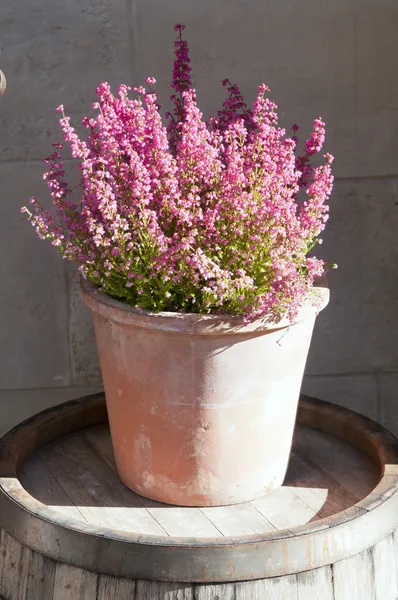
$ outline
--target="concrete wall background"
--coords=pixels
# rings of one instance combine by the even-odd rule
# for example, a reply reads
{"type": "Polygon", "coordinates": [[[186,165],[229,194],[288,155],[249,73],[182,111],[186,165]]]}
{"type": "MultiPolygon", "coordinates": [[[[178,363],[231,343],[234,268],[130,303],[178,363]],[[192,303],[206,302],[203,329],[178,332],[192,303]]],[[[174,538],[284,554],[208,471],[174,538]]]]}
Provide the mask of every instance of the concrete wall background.
{"type": "Polygon", "coordinates": [[[141,84],[148,75],[156,76],[162,104],[168,99],[167,85],[171,77],[174,31],[175,22],[186,23],[196,87],[203,112],[214,113],[223,99],[221,81],[225,76],[239,83],[250,101],[262,80],[270,86],[285,126],[297,122],[305,134],[314,118],[320,115],[327,121],[328,150],[334,154],[336,182],[323,248],[326,258],[339,264],[339,270],[332,275],[332,302],[318,320],[304,383],[304,390],[365,413],[398,433],[398,273],[398,35],[398,1],[390,0],[166,0],[3,0],[0,7],[0,66],[7,75],[8,89],[0,101],[0,333],[0,430],[46,406],[101,386],[90,314],[80,303],[73,268],[60,259],[53,248],[39,241],[18,210],[32,194],[47,199],[40,160],[51,152],[51,143],[60,137],[55,107],[62,102],[75,123],[89,110],[98,82],[141,84]]]}

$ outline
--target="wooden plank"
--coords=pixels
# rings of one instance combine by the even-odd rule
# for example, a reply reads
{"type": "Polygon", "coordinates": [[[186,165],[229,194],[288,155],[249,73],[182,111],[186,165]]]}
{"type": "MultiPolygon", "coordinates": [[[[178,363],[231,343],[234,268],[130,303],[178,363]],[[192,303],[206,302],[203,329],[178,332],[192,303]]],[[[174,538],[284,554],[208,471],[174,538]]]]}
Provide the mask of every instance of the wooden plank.
{"type": "Polygon", "coordinates": [[[136,595],[134,600],[196,600],[194,597],[194,588],[191,584],[179,583],[173,583],[148,581],[139,580],[141,581],[137,581],[136,590],[136,595]]]}
{"type": "Polygon", "coordinates": [[[323,432],[305,427],[298,430],[295,440],[294,447],[329,474],[342,486],[353,495],[362,498],[372,491],[379,481],[381,473],[378,465],[363,452],[345,442],[323,432]]]}
{"type": "Polygon", "coordinates": [[[317,511],[306,504],[295,492],[293,488],[281,487],[268,496],[254,501],[251,503],[272,525],[278,529],[283,529],[288,528],[290,530],[296,526],[303,524],[309,521],[315,516],[317,511]]]}
{"type": "Polygon", "coordinates": [[[3,574],[5,569],[7,569],[6,562],[7,560],[6,543],[5,539],[7,534],[3,529],[0,529],[0,600],[3,600],[4,587],[3,578],[3,574]]]}
{"type": "Polygon", "coordinates": [[[291,452],[289,467],[284,483],[284,487],[288,487],[307,505],[315,511],[314,519],[321,519],[333,513],[333,509],[337,507],[337,512],[355,503],[356,498],[349,499],[345,502],[344,493],[347,493],[345,489],[341,487],[342,493],[338,498],[343,501],[336,502],[333,492],[333,483],[326,473],[320,469],[315,464],[299,453],[293,448],[291,452]]]}
{"type": "Polygon", "coordinates": [[[58,563],[56,567],[54,583],[54,591],[53,600],[95,600],[97,590],[98,576],[97,574],[64,564],[58,563]]]}
{"type": "Polygon", "coordinates": [[[235,600],[298,600],[297,575],[292,575],[290,576],[278,577],[255,581],[242,582],[236,583],[235,600]]]}
{"type": "Polygon", "coordinates": [[[25,460],[20,467],[19,472],[19,479],[24,488],[35,498],[47,506],[51,507],[67,517],[71,517],[80,520],[86,521],[82,513],[74,505],[70,498],[55,478],[40,459],[36,452],[25,460]]]}
{"type": "Polygon", "coordinates": [[[157,535],[167,535],[163,529],[143,505],[139,497],[124,486],[116,474],[94,451],[90,445],[86,443],[79,431],[62,438],[55,443],[40,450],[37,454],[78,509],[89,523],[103,526],[116,530],[157,535]]]}
{"type": "MultiPolygon", "coordinates": [[[[395,561],[395,570],[397,579],[398,581],[398,529],[396,529],[392,534],[393,545],[395,561]]],[[[398,596],[397,595],[397,600],[398,600],[398,596]]]]}
{"type": "Polygon", "coordinates": [[[201,510],[220,532],[225,536],[230,536],[247,535],[271,531],[276,529],[250,502],[233,506],[218,507],[202,508],[201,510]]]}
{"type": "Polygon", "coordinates": [[[114,456],[109,426],[108,424],[103,424],[101,425],[95,425],[86,429],[82,432],[86,440],[94,447],[96,451],[115,472],[117,472],[116,462],[114,456]]]}
{"type": "Polygon", "coordinates": [[[334,600],[332,569],[330,565],[326,567],[297,574],[298,596],[298,600],[334,600]]]}
{"type": "Polygon", "coordinates": [[[35,552],[32,552],[29,565],[27,588],[28,592],[27,600],[52,600],[54,587],[56,562],[53,560],[35,552]]]}
{"type": "Polygon", "coordinates": [[[190,538],[197,537],[214,537],[219,538],[224,536],[199,508],[189,507],[172,506],[156,502],[149,499],[143,498],[142,502],[152,516],[156,521],[169,536],[176,537],[186,537],[190,538]]]}
{"type": "Polygon", "coordinates": [[[99,578],[97,594],[96,600],[135,600],[136,582],[128,579],[111,577],[100,574],[99,578]]]}
{"type": "Polygon", "coordinates": [[[0,594],[1,592],[1,583],[3,571],[5,567],[5,559],[6,555],[5,546],[5,536],[6,534],[4,530],[0,528],[0,594]]]}
{"type": "MultiPolygon", "coordinates": [[[[285,484],[290,485],[299,497],[307,504],[316,510],[316,519],[322,519],[346,510],[354,505],[364,497],[359,494],[353,494],[340,484],[334,477],[335,470],[331,469],[327,472],[314,461],[300,452],[292,450],[291,467],[289,470],[289,477],[286,478],[285,484]]],[[[339,471],[342,467],[343,463],[338,466],[339,471]]]]}
{"type": "MultiPolygon", "coordinates": [[[[340,561],[332,565],[334,585],[335,600],[376,600],[375,595],[372,554],[372,550],[370,549],[346,559],[340,561]]],[[[385,598],[382,600],[389,600],[385,598]]]]}
{"type": "Polygon", "coordinates": [[[372,552],[374,576],[375,600],[395,600],[398,596],[398,574],[396,568],[394,550],[394,540],[392,534],[381,541],[373,547],[372,552]]]}
{"type": "Polygon", "coordinates": [[[31,558],[32,552],[29,548],[23,546],[5,532],[3,532],[1,549],[2,559],[0,578],[0,593],[4,598],[14,600],[31,600],[27,593],[27,587],[29,564],[31,558]]]}
{"type": "Polygon", "coordinates": [[[235,583],[230,583],[228,584],[202,585],[195,586],[195,592],[194,596],[195,600],[236,600],[235,591],[235,583]]]}

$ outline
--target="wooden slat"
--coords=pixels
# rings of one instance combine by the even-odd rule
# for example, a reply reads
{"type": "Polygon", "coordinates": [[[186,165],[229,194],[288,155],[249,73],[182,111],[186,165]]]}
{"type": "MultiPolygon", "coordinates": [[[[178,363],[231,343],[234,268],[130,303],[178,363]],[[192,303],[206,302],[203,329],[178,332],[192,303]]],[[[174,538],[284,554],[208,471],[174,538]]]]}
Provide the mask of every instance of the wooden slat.
{"type": "Polygon", "coordinates": [[[360,450],[328,434],[306,427],[302,427],[295,433],[294,448],[300,451],[325,471],[332,474],[336,481],[355,496],[363,497],[370,493],[380,479],[380,470],[377,464],[360,450]]]}
{"type": "Polygon", "coordinates": [[[0,528],[0,594],[1,592],[1,586],[2,576],[5,566],[6,561],[5,540],[5,536],[6,534],[4,530],[0,528]]]}
{"type": "Polygon", "coordinates": [[[120,578],[116,578],[103,575],[100,575],[99,578],[97,594],[96,600],[135,600],[136,582],[131,580],[120,578]]]}
{"type": "Polygon", "coordinates": [[[291,576],[277,577],[269,579],[249,582],[236,583],[235,600],[298,600],[297,582],[297,578],[296,574],[291,576]]]}
{"type": "Polygon", "coordinates": [[[155,535],[167,535],[163,529],[142,504],[138,496],[126,488],[120,481],[114,470],[98,457],[89,445],[85,443],[79,432],[60,440],[51,446],[51,452],[46,448],[41,449],[37,454],[71,499],[87,521],[93,524],[106,526],[115,530],[130,531],[155,535]]]}
{"type": "Polygon", "coordinates": [[[96,597],[98,578],[97,574],[70,566],[65,564],[58,563],[56,567],[54,583],[54,591],[53,600],[94,600],[96,597]]]}
{"type": "MultiPolygon", "coordinates": [[[[393,547],[395,563],[395,570],[398,581],[398,529],[397,529],[392,533],[393,547]]],[[[397,600],[398,600],[398,596],[397,595],[397,600]]]]}
{"type": "Polygon", "coordinates": [[[137,581],[135,600],[196,600],[194,597],[194,588],[191,584],[144,581],[140,581],[137,581]]]}
{"type": "Polygon", "coordinates": [[[374,578],[375,600],[387,600],[390,598],[394,600],[398,597],[398,574],[396,568],[394,552],[394,542],[393,535],[390,535],[373,547],[372,552],[374,578]]]}
{"type": "Polygon", "coordinates": [[[56,563],[52,559],[45,557],[40,554],[33,552],[30,557],[28,579],[27,585],[28,595],[26,600],[52,600],[54,587],[56,563]]]}
{"type": "Polygon", "coordinates": [[[293,528],[309,521],[315,516],[316,510],[310,507],[294,492],[292,488],[281,487],[268,496],[258,500],[253,501],[252,504],[272,525],[278,529],[293,528]]]}
{"type": "MultiPolygon", "coordinates": [[[[338,562],[333,565],[334,592],[336,600],[376,600],[375,595],[372,554],[371,549],[338,562]]],[[[387,600],[387,598],[382,599],[387,600]]]]}
{"type": "MultiPolygon", "coordinates": [[[[294,450],[292,450],[291,465],[288,476],[285,481],[285,485],[291,485],[296,494],[308,505],[316,510],[316,519],[322,519],[351,507],[362,498],[359,494],[354,494],[350,492],[344,487],[340,485],[334,477],[335,469],[341,470],[341,465],[327,471],[321,468],[312,458],[294,450]]],[[[314,450],[312,454],[317,454],[314,450]]]]}
{"type": "Polygon", "coordinates": [[[7,599],[16,600],[31,600],[27,593],[27,584],[28,580],[29,564],[32,554],[30,549],[23,546],[3,531],[0,550],[2,557],[1,561],[0,584],[0,595],[7,599]]]}
{"type": "Polygon", "coordinates": [[[231,583],[227,584],[203,585],[197,585],[195,588],[195,592],[194,596],[195,600],[236,600],[235,589],[235,584],[231,583]]]}
{"type": "Polygon", "coordinates": [[[192,507],[187,507],[171,506],[155,502],[149,499],[143,498],[142,501],[148,511],[156,521],[169,536],[178,537],[222,537],[222,533],[217,528],[200,509],[192,507]]]}
{"type": "Polygon", "coordinates": [[[310,571],[299,573],[297,576],[298,596],[298,600],[334,600],[332,570],[331,566],[326,567],[310,571]]]}
{"type": "Polygon", "coordinates": [[[23,482],[24,488],[45,505],[54,507],[58,512],[67,517],[71,517],[80,520],[87,521],[66,493],[57,480],[51,473],[40,459],[38,453],[33,455],[23,462],[19,471],[19,477],[23,482]]]}
{"type": "Polygon", "coordinates": [[[113,451],[110,433],[109,426],[104,424],[105,425],[96,425],[85,429],[82,433],[85,438],[93,447],[97,452],[113,470],[117,471],[117,469],[113,451]]]}
{"type": "Polygon", "coordinates": [[[276,528],[250,503],[246,503],[234,506],[203,508],[201,510],[207,517],[224,536],[230,536],[247,535],[275,530],[276,528]]]}

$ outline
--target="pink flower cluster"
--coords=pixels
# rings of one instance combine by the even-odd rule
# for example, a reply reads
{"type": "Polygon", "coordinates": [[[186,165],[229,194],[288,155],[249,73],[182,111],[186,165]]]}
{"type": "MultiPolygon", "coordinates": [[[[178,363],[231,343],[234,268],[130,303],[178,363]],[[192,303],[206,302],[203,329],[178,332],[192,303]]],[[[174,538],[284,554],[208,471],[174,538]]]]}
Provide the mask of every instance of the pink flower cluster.
{"type": "Polygon", "coordinates": [[[327,201],[332,190],[331,155],[325,153],[323,163],[313,169],[309,160],[322,149],[325,137],[325,123],[317,118],[302,155],[297,153],[297,126],[293,126],[293,136],[289,138],[278,124],[277,107],[267,96],[269,89],[261,84],[252,110],[247,107],[238,87],[224,80],[229,96],[215,118],[205,121],[197,105],[195,91],[191,86],[188,46],[182,37],[183,26],[177,24],[176,55],[172,82],[174,110],[166,114],[167,125],[162,122],[152,77],[146,80],[148,88],[134,88],[136,99],[129,98],[130,88],[122,84],[114,97],[107,82],[97,88],[96,117],[82,119],[88,134],[85,140],[80,139],[61,105],[61,128],[81,171],[81,195],[74,202],[67,182],[61,156],[62,145],[54,143],[54,152],[45,160],[49,170],[44,174],[56,211],[47,211],[32,197],[33,209],[23,208],[41,238],[49,239],[66,258],[77,262],[83,275],[99,285],[107,294],[144,309],[208,313],[242,314],[246,321],[286,313],[293,318],[308,294],[315,278],[324,274],[325,262],[307,254],[324,228],[328,215],[327,201]]]}

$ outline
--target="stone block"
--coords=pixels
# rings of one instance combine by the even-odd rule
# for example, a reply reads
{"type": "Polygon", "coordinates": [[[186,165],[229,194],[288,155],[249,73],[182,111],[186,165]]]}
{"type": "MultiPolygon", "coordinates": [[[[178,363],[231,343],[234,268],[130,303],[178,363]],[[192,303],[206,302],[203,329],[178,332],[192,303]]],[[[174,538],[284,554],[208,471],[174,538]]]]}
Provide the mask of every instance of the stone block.
{"type": "Polygon", "coordinates": [[[72,379],[74,384],[79,386],[88,385],[102,385],[102,380],[98,356],[92,315],[91,311],[87,308],[80,297],[80,280],[75,268],[71,264],[68,268],[69,296],[69,333],[71,360],[72,379]]]}
{"type": "Polygon", "coordinates": [[[316,255],[323,256],[329,262],[336,262],[340,267],[330,274],[331,302],[318,317],[307,364],[307,374],[312,375],[374,372],[380,370],[398,370],[398,279],[397,275],[398,253],[398,178],[381,178],[383,179],[337,180],[330,204],[331,216],[323,236],[324,244],[316,248],[316,255]]]}
{"type": "Polygon", "coordinates": [[[353,0],[322,1],[309,5],[290,0],[281,1],[241,0],[175,0],[169,3],[158,0],[136,0],[134,7],[133,36],[137,78],[141,84],[149,74],[156,77],[162,105],[166,104],[170,93],[168,86],[172,74],[173,26],[176,22],[187,24],[186,37],[190,43],[194,81],[200,106],[205,115],[214,114],[225,96],[220,81],[226,77],[239,84],[246,97],[252,101],[259,84],[265,82],[271,89],[272,98],[278,103],[283,126],[290,128],[293,123],[299,123],[303,137],[308,133],[313,119],[321,115],[326,120],[328,150],[336,155],[335,172],[340,177],[353,177],[395,174],[398,151],[398,113],[396,109],[398,92],[397,66],[398,44],[396,33],[398,25],[398,12],[396,0],[368,1],[357,11],[353,0]]]}
{"type": "Polygon", "coordinates": [[[27,203],[28,197],[45,190],[41,177],[41,165],[35,164],[4,164],[0,166],[0,199],[2,215],[0,221],[0,278],[1,284],[0,307],[0,382],[3,389],[62,387],[70,384],[68,321],[64,264],[54,248],[50,244],[40,241],[25,217],[19,213],[20,207],[27,203]]]}
{"type": "Polygon", "coordinates": [[[9,2],[2,3],[1,14],[2,32],[1,45],[2,49],[1,66],[7,77],[7,90],[1,100],[0,115],[0,160],[40,159],[51,153],[51,142],[62,139],[55,108],[62,103],[74,123],[78,124],[82,116],[90,112],[92,102],[96,99],[94,90],[103,80],[115,84],[131,82],[131,48],[129,42],[129,3],[124,0],[70,0],[63,2],[21,0],[17,3],[9,2]]]}

